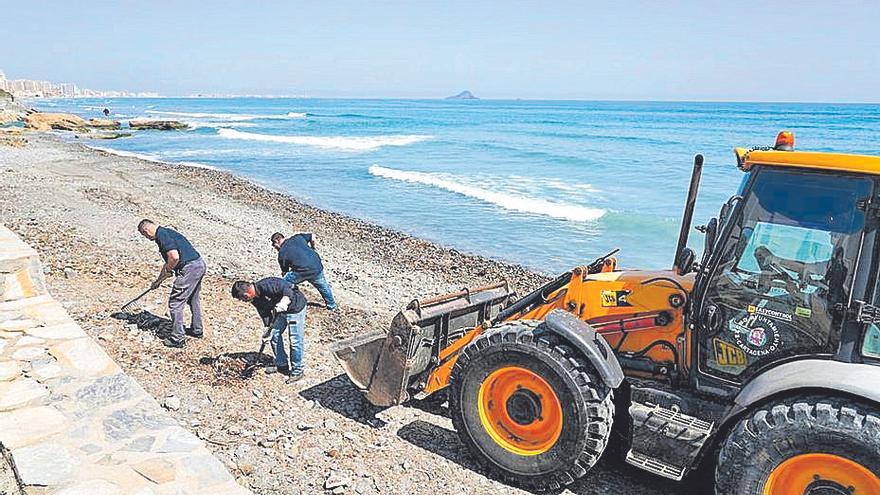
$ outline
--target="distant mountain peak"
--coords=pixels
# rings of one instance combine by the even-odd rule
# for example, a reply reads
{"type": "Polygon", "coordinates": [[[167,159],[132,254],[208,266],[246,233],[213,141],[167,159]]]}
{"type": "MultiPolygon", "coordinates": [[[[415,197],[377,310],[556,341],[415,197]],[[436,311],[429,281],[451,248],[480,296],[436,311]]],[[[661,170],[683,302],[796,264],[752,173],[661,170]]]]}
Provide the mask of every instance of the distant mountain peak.
{"type": "Polygon", "coordinates": [[[474,96],[469,90],[465,90],[453,96],[449,96],[444,99],[448,100],[475,100],[480,98],[474,96]]]}

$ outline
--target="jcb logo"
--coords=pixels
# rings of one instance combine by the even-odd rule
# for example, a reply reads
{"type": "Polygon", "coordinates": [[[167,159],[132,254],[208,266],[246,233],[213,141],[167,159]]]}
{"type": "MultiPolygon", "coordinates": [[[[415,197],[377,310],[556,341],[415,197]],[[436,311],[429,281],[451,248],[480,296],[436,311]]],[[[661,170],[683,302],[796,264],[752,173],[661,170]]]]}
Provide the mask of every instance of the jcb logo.
{"type": "Polygon", "coordinates": [[[713,339],[715,358],[716,364],[723,366],[746,366],[746,357],[743,350],[732,344],[726,342],[716,338],[713,339]]]}
{"type": "Polygon", "coordinates": [[[627,298],[631,292],[630,290],[602,290],[600,296],[601,307],[608,307],[631,306],[627,298]]]}

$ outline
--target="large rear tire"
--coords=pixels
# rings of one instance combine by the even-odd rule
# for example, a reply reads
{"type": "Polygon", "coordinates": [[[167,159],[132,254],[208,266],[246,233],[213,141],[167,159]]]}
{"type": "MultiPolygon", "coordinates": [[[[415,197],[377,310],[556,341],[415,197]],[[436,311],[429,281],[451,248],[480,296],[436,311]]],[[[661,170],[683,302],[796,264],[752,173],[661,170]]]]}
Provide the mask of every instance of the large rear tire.
{"type": "Polygon", "coordinates": [[[880,415],[877,410],[841,399],[818,397],[805,399],[796,399],[768,405],[750,414],[740,421],[722,444],[716,467],[716,495],[880,495],[880,415]]]}
{"type": "Polygon", "coordinates": [[[489,331],[463,349],[452,371],[449,393],[450,409],[454,426],[462,439],[481,464],[507,482],[533,489],[557,489],[581,477],[594,466],[605,449],[610,435],[614,409],[612,393],[601,381],[590,364],[556,336],[546,331],[541,322],[519,321],[501,325],[489,331]]]}

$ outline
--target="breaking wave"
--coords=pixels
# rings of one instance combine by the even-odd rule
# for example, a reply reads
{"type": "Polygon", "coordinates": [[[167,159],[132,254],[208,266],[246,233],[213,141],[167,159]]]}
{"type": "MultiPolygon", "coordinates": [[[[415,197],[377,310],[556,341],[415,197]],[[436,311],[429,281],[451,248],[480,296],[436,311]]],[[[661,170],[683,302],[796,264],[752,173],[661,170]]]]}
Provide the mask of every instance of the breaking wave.
{"type": "Polygon", "coordinates": [[[145,113],[149,114],[196,118],[219,119],[231,121],[264,120],[276,120],[289,119],[306,118],[308,113],[290,112],[286,114],[247,114],[215,113],[184,112],[168,111],[161,111],[147,110],[145,113]]]}
{"type": "Polygon", "coordinates": [[[481,187],[470,185],[451,175],[399,170],[373,165],[367,170],[374,176],[400,181],[434,186],[448,191],[496,205],[508,210],[542,215],[565,220],[579,222],[588,222],[598,220],[607,212],[603,209],[586,207],[567,203],[543,200],[502,192],[491,191],[481,187]]]}
{"type": "Polygon", "coordinates": [[[202,121],[196,120],[182,119],[181,122],[186,123],[191,129],[206,128],[212,128],[216,129],[227,128],[256,127],[259,125],[251,122],[234,121],[230,122],[202,121]]]}
{"type": "Polygon", "coordinates": [[[369,151],[385,146],[404,146],[426,140],[432,137],[424,135],[394,135],[355,137],[345,136],[314,136],[292,135],[271,135],[238,131],[233,129],[219,129],[218,134],[225,138],[282,143],[304,145],[353,151],[369,151]]]}

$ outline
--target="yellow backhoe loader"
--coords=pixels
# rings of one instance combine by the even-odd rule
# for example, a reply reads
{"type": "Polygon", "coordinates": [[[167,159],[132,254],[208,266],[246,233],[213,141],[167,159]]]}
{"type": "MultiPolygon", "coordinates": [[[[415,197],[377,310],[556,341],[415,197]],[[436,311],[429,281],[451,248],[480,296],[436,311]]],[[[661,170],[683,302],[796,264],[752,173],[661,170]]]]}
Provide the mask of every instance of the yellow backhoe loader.
{"type": "Polygon", "coordinates": [[[452,423],[477,460],[505,481],[532,489],[556,489],[586,475],[612,441],[628,463],[663,477],[679,480],[699,466],[712,466],[718,495],[880,495],[880,235],[880,157],[794,151],[794,135],[782,131],[773,148],[734,150],[743,179],[739,188],[707,224],[696,228],[706,236],[700,261],[687,244],[704,158],[696,156],[672,270],[654,271],[619,269],[613,253],[563,274],[536,291],[518,299],[504,282],[410,303],[384,331],[337,343],[333,351],[354,384],[377,406],[391,406],[447,389],[452,423]]]}

